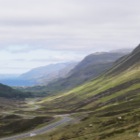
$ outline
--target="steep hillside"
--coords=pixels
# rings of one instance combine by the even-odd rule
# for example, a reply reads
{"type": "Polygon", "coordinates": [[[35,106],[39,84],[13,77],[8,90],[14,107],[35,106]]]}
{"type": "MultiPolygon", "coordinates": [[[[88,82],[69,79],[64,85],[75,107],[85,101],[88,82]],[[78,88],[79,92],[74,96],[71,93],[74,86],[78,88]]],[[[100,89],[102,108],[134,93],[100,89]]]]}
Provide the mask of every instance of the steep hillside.
{"type": "Polygon", "coordinates": [[[86,81],[88,78],[88,80],[96,77],[102,73],[107,70],[111,67],[112,67],[114,61],[115,61],[119,58],[123,56],[126,53],[113,53],[109,52],[111,53],[95,53],[88,56],[83,59],[70,73],[69,79],[71,79],[76,76],[77,77],[79,77],[79,81],[86,81]]]}
{"type": "Polygon", "coordinates": [[[140,57],[139,59],[140,53],[139,51],[140,47],[139,45],[133,52],[128,55],[121,58],[114,63],[114,67],[108,72],[104,74],[96,79],[89,82],[73,89],[68,92],[64,93],[44,99],[38,103],[43,106],[39,111],[53,112],[62,113],[72,113],[73,116],[77,118],[77,123],[65,127],[48,134],[48,133],[43,135],[32,138],[28,138],[25,140],[37,140],[44,139],[53,140],[51,139],[58,140],[94,140],[92,139],[99,140],[139,140],[140,125],[140,57]]]}
{"type": "Polygon", "coordinates": [[[94,80],[90,81],[83,85],[73,89],[68,92],[52,97],[49,99],[47,98],[46,100],[42,101],[42,103],[47,104],[48,109],[54,107],[55,110],[59,109],[72,111],[77,110],[92,109],[96,108],[112,103],[119,101],[125,101],[127,97],[128,98],[131,98],[128,96],[136,96],[140,91],[140,60],[138,56],[140,56],[140,52],[135,50],[139,50],[140,46],[138,46],[134,51],[128,55],[122,58],[115,62],[114,66],[110,71],[110,75],[108,72],[98,78],[94,80]],[[118,66],[119,64],[121,70],[124,69],[126,70],[122,71],[121,71],[116,74],[117,69],[118,70],[118,66]],[[125,62],[123,66],[121,59],[125,62]],[[130,61],[135,60],[133,63],[130,61]],[[130,66],[126,68],[127,64],[128,65],[130,66]],[[113,73],[114,70],[114,75],[113,73]]]}

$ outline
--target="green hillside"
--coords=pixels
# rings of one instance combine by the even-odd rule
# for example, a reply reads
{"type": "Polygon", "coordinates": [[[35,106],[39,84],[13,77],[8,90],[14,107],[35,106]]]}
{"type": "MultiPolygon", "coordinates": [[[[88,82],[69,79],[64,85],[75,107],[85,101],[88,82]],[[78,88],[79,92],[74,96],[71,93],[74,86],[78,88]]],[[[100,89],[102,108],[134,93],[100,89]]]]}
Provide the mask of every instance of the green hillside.
{"type": "Polygon", "coordinates": [[[42,100],[38,103],[44,105],[40,111],[57,112],[67,112],[77,113],[73,115],[80,119],[80,122],[55,131],[49,134],[44,134],[44,135],[26,139],[27,140],[39,140],[43,139],[54,140],[101,140],[121,140],[119,139],[128,140],[136,140],[140,139],[138,135],[140,131],[140,50],[140,46],[138,46],[132,53],[122,58],[117,61],[112,69],[105,74],[96,79],[74,89],[66,93],[62,93],[56,96],[50,97],[42,100]]]}
{"type": "Polygon", "coordinates": [[[114,67],[103,75],[94,80],[91,81],[81,86],[77,87],[72,90],[68,92],[64,93],[48,98],[47,98],[40,102],[49,110],[50,109],[58,110],[62,109],[62,111],[74,111],[92,109],[92,110],[99,107],[116,102],[120,101],[125,101],[127,97],[128,98],[131,98],[131,96],[135,96],[139,93],[140,89],[140,52],[138,48],[140,48],[140,46],[138,46],[133,52],[128,55],[124,57],[123,57],[115,62],[114,67]]]}
{"type": "Polygon", "coordinates": [[[44,99],[41,103],[45,105],[45,107],[51,110],[53,109],[56,110],[61,110],[59,109],[65,110],[74,111],[86,109],[94,109],[98,107],[104,106],[106,104],[117,102],[117,98],[120,101],[124,101],[132,96],[136,96],[140,91],[140,69],[139,71],[140,66],[139,65],[135,65],[135,67],[131,69],[125,71],[115,76],[102,76],[99,78],[93,81],[89,82],[88,83],[78,87],[66,93],[60,94],[57,96],[52,97],[44,99]],[[132,92],[133,94],[130,93],[132,92]]]}

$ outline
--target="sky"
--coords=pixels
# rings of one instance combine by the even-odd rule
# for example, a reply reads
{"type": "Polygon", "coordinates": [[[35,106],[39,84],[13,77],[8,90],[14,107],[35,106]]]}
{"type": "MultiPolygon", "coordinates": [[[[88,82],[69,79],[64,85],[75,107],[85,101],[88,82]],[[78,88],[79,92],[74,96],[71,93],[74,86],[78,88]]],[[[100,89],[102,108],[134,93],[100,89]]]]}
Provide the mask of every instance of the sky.
{"type": "Polygon", "coordinates": [[[140,42],[139,38],[140,36],[140,0],[0,0],[0,74],[20,74],[25,72],[33,68],[50,64],[51,63],[58,63],[72,61],[79,61],[88,54],[96,52],[105,51],[115,50],[125,48],[133,48],[137,46],[140,42]]]}

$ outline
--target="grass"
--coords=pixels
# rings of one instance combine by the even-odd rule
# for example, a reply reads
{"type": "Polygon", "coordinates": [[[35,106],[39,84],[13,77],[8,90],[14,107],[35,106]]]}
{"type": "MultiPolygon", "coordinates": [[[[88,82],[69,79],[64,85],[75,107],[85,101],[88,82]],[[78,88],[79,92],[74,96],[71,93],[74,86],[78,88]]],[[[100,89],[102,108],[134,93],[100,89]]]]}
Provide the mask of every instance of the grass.
{"type": "Polygon", "coordinates": [[[140,132],[140,78],[140,72],[139,67],[132,69],[130,69],[118,75],[114,76],[104,76],[100,77],[94,81],[91,81],[70,91],[66,93],[59,94],[58,96],[54,96],[47,99],[47,98],[38,103],[45,106],[43,109],[47,108],[49,111],[49,108],[56,111],[61,112],[62,110],[69,111],[73,111],[76,107],[77,114],[73,114],[81,119],[78,124],[72,124],[56,130],[52,132],[38,136],[24,139],[25,140],[45,140],[43,139],[52,140],[110,140],[121,140],[119,139],[128,140],[136,140],[140,139],[137,134],[140,132]],[[82,113],[78,113],[78,111],[85,111],[82,113]]]}
{"type": "Polygon", "coordinates": [[[53,118],[52,115],[43,113],[41,115],[40,112],[36,111],[35,107],[36,107],[34,99],[32,99],[25,101],[21,101],[11,100],[3,99],[2,97],[1,102],[4,104],[0,104],[0,105],[5,107],[5,110],[2,110],[1,108],[0,121],[0,137],[9,136],[15,134],[17,134],[25,132],[30,130],[39,128],[43,126],[58,120],[58,118],[53,118]],[[9,105],[10,104],[12,105],[9,105]]]}
{"type": "Polygon", "coordinates": [[[82,114],[83,113],[77,114],[78,117],[84,115],[82,116],[86,116],[81,119],[80,123],[72,125],[66,126],[63,128],[59,128],[59,129],[49,133],[34,137],[23,139],[26,140],[42,140],[44,139],[51,140],[94,140],[92,139],[99,140],[104,140],[102,139],[109,140],[113,139],[118,140],[120,139],[118,138],[123,138],[123,140],[135,140],[139,139],[138,134],[140,131],[140,123],[139,125],[140,119],[140,108],[138,108],[138,106],[140,107],[140,99],[137,101],[125,102],[121,104],[108,106],[108,107],[100,109],[100,110],[88,113],[82,114]],[[121,119],[118,118],[121,116],[121,119]]]}
{"type": "Polygon", "coordinates": [[[56,112],[63,111],[68,111],[80,109],[89,109],[94,106],[97,106],[97,104],[102,103],[108,102],[108,101],[118,97],[126,94],[131,91],[132,92],[140,87],[140,83],[139,85],[140,80],[136,81],[134,80],[136,79],[140,79],[140,72],[138,68],[134,68],[136,69],[126,71],[118,75],[111,77],[113,76],[102,76],[97,79],[93,81],[91,81],[85,84],[71,90],[71,91],[54,96],[46,98],[41,101],[38,102],[38,104],[42,105],[48,110],[55,110],[56,112]],[[110,92],[110,94],[107,93],[110,92]],[[102,100],[97,100],[100,99],[102,100]],[[96,100],[95,98],[96,96],[96,100]],[[94,100],[94,104],[93,102],[94,100]]]}
{"type": "Polygon", "coordinates": [[[52,117],[44,116],[39,116],[32,118],[26,118],[26,119],[20,116],[16,115],[7,115],[9,116],[1,117],[0,122],[1,120],[0,131],[0,137],[4,136],[8,136],[9,134],[9,136],[15,134],[25,132],[29,130],[37,128],[42,127],[42,125],[46,125],[51,122],[52,122],[53,118],[52,117]]]}
{"type": "MultiPolygon", "coordinates": [[[[109,140],[113,139],[117,140],[121,139],[126,140],[140,139],[137,134],[140,132],[140,72],[139,67],[135,67],[135,68],[125,71],[115,76],[103,75],[96,79],[88,82],[85,84],[77,87],[67,92],[59,94],[60,95],[51,96],[41,100],[32,101],[28,101],[26,104],[27,109],[18,109],[13,113],[22,114],[22,118],[16,118],[13,123],[11,121],[7,124],[1,121],[1,127],[4,123],[7,128],[5,135],[7,135],[7,133],[12,134],[18,131],[18,132],[25,131],[29,129],[34,129],[29,126],[34,125],[34,128],[39,128],[38,123],[44,125],[44,115],[49,113],[52,115],[66,113],[70,113],[77,112],[77,114],[72,114],[80,120],[80,122],[75,124],[70,124],[48,133],[41,135],[29,138],[23,139],[26,140],[79,140],[109,140]],[[9,127],[7,126],[13,126],[18,123],[20,130],[15,130],[9,127]],[[28,117],[34,115],[38,117],[30,119],[28,117]],[[26,120],[23,115],[26,115],[26,120]],[[9,133],[7,130],[9,129],[9,133]]],[[[4,133],[3,128],[1,128],[2,133],[4,133]]]]}

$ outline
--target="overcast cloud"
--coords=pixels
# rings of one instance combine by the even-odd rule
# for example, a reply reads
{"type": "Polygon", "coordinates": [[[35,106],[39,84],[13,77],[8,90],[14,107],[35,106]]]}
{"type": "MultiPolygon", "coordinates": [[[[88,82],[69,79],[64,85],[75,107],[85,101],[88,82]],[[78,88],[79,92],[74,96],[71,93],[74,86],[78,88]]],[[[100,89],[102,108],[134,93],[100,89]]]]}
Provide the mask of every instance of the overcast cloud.
{"type": "Polygon", "coordinates": [[[69,61],[80,60],[86,55],[94,52],[101,51],[107,51],[115,49],[136,47],[140,42],[139,38],[140,36],[140,0],[0,0],[0,73],[22,73],[32,68],[45,65],[52,63],[64,62],[69,61]]]}

